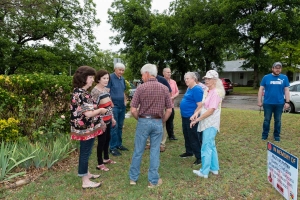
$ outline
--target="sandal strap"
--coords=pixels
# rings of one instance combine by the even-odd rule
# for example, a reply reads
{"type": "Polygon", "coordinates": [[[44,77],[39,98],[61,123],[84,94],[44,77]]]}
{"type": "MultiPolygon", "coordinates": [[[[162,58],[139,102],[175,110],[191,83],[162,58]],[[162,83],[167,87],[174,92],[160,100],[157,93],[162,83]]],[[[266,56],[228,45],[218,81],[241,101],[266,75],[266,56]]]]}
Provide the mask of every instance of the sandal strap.
{"type": "Polygon", "coordinates": [[[104,171],[108,171],[110,169],[108,168],[103,164],[101,165],[99,165],[98,168],[104,171]]]}
{"type": "Polygon", "coordinates": [[[116,162],[110,159],[109,159],[105,162],[103,163],[107,164],[115,164],[116,162]]]}

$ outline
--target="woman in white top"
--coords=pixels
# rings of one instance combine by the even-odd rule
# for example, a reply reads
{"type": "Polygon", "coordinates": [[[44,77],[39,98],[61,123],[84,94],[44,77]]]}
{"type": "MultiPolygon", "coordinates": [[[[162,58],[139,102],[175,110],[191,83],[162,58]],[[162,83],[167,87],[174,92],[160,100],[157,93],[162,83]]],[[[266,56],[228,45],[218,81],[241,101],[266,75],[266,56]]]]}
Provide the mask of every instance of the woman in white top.
{"type": "Polygon", "coordinates": [[[198,132],[203,131],[203,137],[201,150],[201,154],[202,166],[200,170],[193,170],[193,173],[201,177],[208,178],[209,171],[216,175],[217,175],[219,170],[219,166],[217,150],[215,144],[215,139],[216,135],[219,130],[220,126],[221,106],[222,100],[225,95],[225,91],[222,83],[217,72],[213,70],[209,70],[204,77],[207,88],[204,93],[204,98],[202,102],[202,109],[200,110],[191,117],[191,121],[190,126],[194,126],[198,121],[198,132]]]}

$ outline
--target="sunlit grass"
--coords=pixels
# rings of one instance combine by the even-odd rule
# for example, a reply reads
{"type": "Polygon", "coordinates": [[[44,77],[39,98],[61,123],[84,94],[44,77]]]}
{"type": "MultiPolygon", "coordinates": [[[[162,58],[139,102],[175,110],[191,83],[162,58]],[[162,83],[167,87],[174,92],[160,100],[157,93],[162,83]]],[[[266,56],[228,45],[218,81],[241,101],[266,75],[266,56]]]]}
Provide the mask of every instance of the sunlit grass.
{"type": "MultiPolygon", "coordinates": [[[[2,195],[7,199],[196,199],[278,199],[283,199],[281,195],[267,182],[267,153],[266,142],[261,140],[261,133],[263,118],[263,113],[259,114],[259,111],[228,109],[223,107],[221,119],[221,130],[216,139],[217,146],[220,164],[220,175],[216,176],[210,175],[208,179],[196,177],[192,172],[193,169],[200,169],[192,165],[195,158],[189,158],[183,159],[178,156],[184,152],[184,141],[181,128],[181,121],[179,110],[176,110],[175,125],[175,134],[179,141],[167,141],[167,148],[165,152],[161,153],[161,159],[159,171],[160,175],[163,180],[163,184],[159,187],[155,189],[147,189],[148,182],[147,173],[149,165],[149,150],[145,151],[141,167],[141,173],[136,186],[130,186],[128,173],[132,154],[136,122],[133,118],[125,119],[125,124],[123,136],[123,144],[131,150],[123,153],[121,157],[110,157],[118,162],[116,165],[108,165],[110,172],[102,172],[95,170],[96,162],[96,151],[95,147],[89,163],[91,172],[96,173],[101,173],[103,184],[100,188],[91,190],[81,190],[81,179],[76,177],[77,171],[77,164],[73,164],[68,171],[53,171],[49,170],[43,177],[30,184],[16,190],[16,191],[11,190],[7,191],[2,195]]],[[[299,132],[300,114],[283,114],[282,119],[282,142],[275,144],[299,158],[300,153],[299,145],[300,137],[299,132]]],[[[273,142],[272,133],[268,138],[273,142]]]]}

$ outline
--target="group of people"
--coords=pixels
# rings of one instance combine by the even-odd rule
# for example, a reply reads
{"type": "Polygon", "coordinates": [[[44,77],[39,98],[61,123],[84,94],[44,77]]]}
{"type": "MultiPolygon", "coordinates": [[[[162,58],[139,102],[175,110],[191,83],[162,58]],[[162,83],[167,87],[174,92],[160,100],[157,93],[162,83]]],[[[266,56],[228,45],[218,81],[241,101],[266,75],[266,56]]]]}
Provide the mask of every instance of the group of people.
{"type": "MultiPolygon", "coordinates": [[[[93,182],[92,179],[96,179],[101,176],[92,174],[88,170],[88,161],[91,154],[95,138],[98,138],[97,153],[97,164],[96,169],[105,171],[109,171],[108,164],[115,164],[116,162],[109,158],[109,153],[114,156],[118,156],[122,155],[120,151],[129,151],[122,143],[122,132],[126,108],[126,98],[125,94],[126,86],[124,78],[122,76],[125,70],[125,66],[121,63],[117,63],[114,67],[114,73],[109,74],[106,70],[100,70],[97,72],[92,67],[86,66],[82,66],[77,69],[73,77],[73,92],[71,100],[71,118],[70,122],[71,128],[71,139],[80,141],[80,149],[78,171],[78,176],[82,177],[82,188],[95,188],[100,186],[101,182],[93,182]],[[88,90],[92,87],[94,80],[97,83],[89,94],[88,90]]],[[[168,134],[170,140],[177,140],[174,134],[174,127],[173,123],[174,113],[174,100],[179,94],[178,88],[175,81],[170,79],[172,73],[166,68],[164,71],[165,77],[155,75],[155,80],[160,80],[159,82],[164,84],[168,89],[168,94],[167,98],[169,101],[171,119],[167,116],[165,122],[166,130],[158,143],[159,149],[160,152],[164,152],[166,139],[168,134]]],[[[151,150],[157,143],[150,136],[149,145],[149,150],[152,143],[151,150]]]]}
{"type": "Polygon", "coordinates": [[[92,174],[88,171],[88,161],[91,153],[95,138],[98,138],[97,153],[97,160],[98,164],[95,169],[106,171],[110,169],[105,165],[117,163],[115,161],[109,158],[109,152],[116,157],[122,154],[118,150],[124,151],[129,150],[122,145],[122,131],[126,108],[126,100],[124,92],[126,88],[125,81],[122,76],[126,67],[121,63],[117,63],[114,68],[114,73],[110,74],[105,70],[99,70],[97,73],[94,68],[87,66],[82,66],[77,69],[73,77],[73,91],[71,101],[71,117],[70,121],[71,129],[71,139],[80,141],[80,149],[78,171],[78,176],[82,177],[82,188],[94,188],[99,187],[102,183],[90,181],[92,179],[96,179],[101,176],[92,174]],[[88,90],[93,84],[95,79],[96,84],[89,94],[88,90]]]}
{"type": "MultiPolygon", "coordinates": [[[[77,69],[73,77],[73,92],[71,100],[71,139],[80,141],[80,149],[78,171],[78,176],[82,177],[82,188],[95,188],[100,186],[101,182],[93,182],[92,179],[98,179],[100,175],[91,174],[88,169],[88,164],[95,138],[98,138],[97,155],[98,164],[95,169],[109,171],[107,165],[117,163],[108,157],[110,152],[113,156],[120,156],[122,151],[129,151],[122,143],[122,131],[126,108],[126,98],[125,94],[126,86],[123,76],[125,67],[122,63],[116,63],[114,73],[110,74],[105,70],[96,71],[88,66],[82,66],[77,69]],[[94,79],[97,84],[89,94],[88,89],[93,86],[94,79]]],[[[171,71],[168,67],[163,70],[164,77],[157,75],[157,67],[152,64],[146,64],[140,70],[143,82],[136,90],[130,105],[130,112],[137,121],[134,144],[134,149],[129,171],[130,185],[136,185],[140,172],[140,165],[145,149],[150,149],[150,163],[148,174],[149,188],[153,188],[163,184],[158,172],[160,152],[165,151],[165,142],[168,134],[169,140],[177,140],[174,134],[174,99],[178,96],[179,91],[175,81],[171,79],[171,71]]],[[[194,165],[202,164],[201,169],[192,171],[198,176],[207,178],[210,172],[216,176],[219,172],[218,156],[215,142],[215,138],[220,128],[221,104],[225,96],[225,92],[222,82],[219,78],[219,74],[214,70],[209,70],[204,77],[205,85],[201,83],[199,74],[194,72],[187,72],[184,76],[187,89],[180,104],[180,110],[182,121],[182,129],[184,137],[185,151],[180,157],[185,158],[194,155],[196,159],[194,165]]],[[[282,99],[279,100],[280,106],[274,106],[272,95],[276,90],[278,95],[286,94],[286,104],[289,100],[286,88],[289,84],[285,76],[280,74],[282,65],[277,63],[272,66],[273,74],[263,78],[258,95],[258,106],[262,106],[261,99],[263,90],[265,90],[265,101],[270,103],[264,103],[265,117],[262,138],[267,140],[270,120],[273,110],[275,113],[275,128],[274,137],[276,141],[280,141],[280,122],[278,110],[289,105],[282,104],[282,99]],[[275,83],[280,76],[282,85],[275,83]],[[271,90],[270,83],[277,87],[271,90]]]]}

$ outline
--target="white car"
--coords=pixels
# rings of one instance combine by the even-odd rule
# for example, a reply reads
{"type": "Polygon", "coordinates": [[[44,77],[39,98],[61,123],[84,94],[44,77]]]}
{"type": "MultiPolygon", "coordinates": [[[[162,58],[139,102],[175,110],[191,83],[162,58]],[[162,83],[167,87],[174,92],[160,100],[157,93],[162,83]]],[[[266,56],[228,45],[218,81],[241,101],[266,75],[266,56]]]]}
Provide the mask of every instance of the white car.
{"type": "Polygon", "coordinates": [[[296,81],[291,83],[290,84],[289,88],[290,92],[290,108],[285,112],[289,112],[293,113],[296,112],[300,112],[300,81],[296,81]]]}

